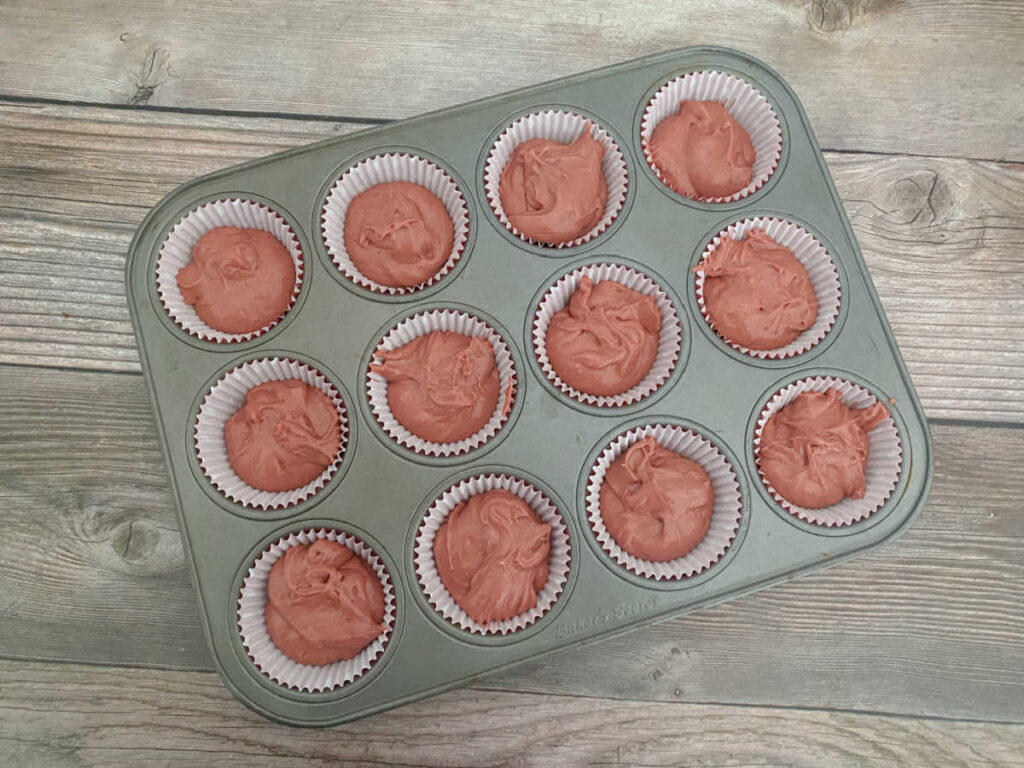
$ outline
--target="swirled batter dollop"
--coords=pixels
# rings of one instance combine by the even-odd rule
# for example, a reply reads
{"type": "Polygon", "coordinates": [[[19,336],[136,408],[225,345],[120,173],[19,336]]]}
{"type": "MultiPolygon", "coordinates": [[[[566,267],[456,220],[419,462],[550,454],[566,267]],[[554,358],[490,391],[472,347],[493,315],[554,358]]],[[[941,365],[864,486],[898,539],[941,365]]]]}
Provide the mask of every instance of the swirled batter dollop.
{"type": "Polygon", "coordinates": [[[501,203],[509,222],[524,236],[548,245],[567,243],[586,234],[598,224],[604,215],[608,196],[607,183],[601,166],[605,149],[591,134],[589,123],[583,133],[573,143],[565,144],[547,139],[530,139],[518,145],[502,171],[499,188],[501,203]]]}
{"type": "Polygon", "coordinates": [[[546,335],[546,351],[553,369],[564,382],[582,392],[597,396],[611,396],[621,394],[637,384],[647,375],[657,357],[661,320],[661,315],[655,299],[611,280],[595,283],[585,275],[566,307],[552,316],[546,335]]]}
{"type": "Polygon", "coordinates": [[[352,263],[366,277],[379,284],[391,287],[414,287],[426,281],[438,272],[450,257],[454,240],[454,228],[452,220],[442,201],[427,188],[411,182],[400,181],[377,184],[357,195],[348,206],[345,218],[344,244],[352,263]]]}
{"type": "Polygon", "coordinates": [[[745,239],[739,241],[726,237],[693,271],[705,273],[704,296],[707,313],[718,332],[731,341],[751,349],[768,350],[787,345],[814,324],[818,310],[814,289],[806,270],[790,249],[778,243],[761,230],[755,229],[748,232],[745,239]]]}
{"type": "Polygon", "coordinates": [[[722,104],[714,101],[684,101],[680,102],[680,111],[661,120],[655,128],[649,142],[650,153],[663,181],[678,194],[693,198],[725,197],[743,189],[750,183],[756,154],[748,133],[730,114],[722,104]]]}
{"type": "Polygon", "coordinates": [[[709,476],[700,465],[660,445],[654,437],[646,437],[631,446],[608,467],[599,498],[601,516],[608,531],[623,550],[641,559],[658,562],[672,560],[685,556],[701,542],[709,530],[714,500],[712,484],[709,476]]]}
{"type": "Polygon", "coordinates": [[[510,619],[536,607],[538,593],[548,580],[551,529],[524,500],[509,491],[498,489],[474,495],[454,508],[436,532],[433,550],[439,578],[457,604],[476,622],[485,624],[491,621],[510,619]]]}
{"type": "Polygon", "coordinates": [[[433,331],[395,349],[379,353],[380,363],[372,364],[370,369],[387,380],[387,402],[394,418],[413,434],[426,441],[444,443],[459,441],[472,435],[484,427],[496,411],[500,395],[500,383],[492,345],[487,339],[446,331],[433,331]]]}
{"type": "Polygon", "coordinates": [[[282,653],[300,664],[323,665],[354,658],[384,631],[385,596],[380,580],[363,558],[339,543],[326,539],[319,539],[309,545],[297,544],[289,548],[273,565],[268,579],[265,618],[267,630],[271,640],[282,653]]]}
{"type": "Polygon", "coordinates": [[[297,379],[262,382],[248,391],[244,405],[227,420],[224,429],[224,438],[229,463],[237,475],[251,487],[272,492],[287,491],[302,487],[317,478],[336,458],[340,448],[341,438],[339,413],[333,401],[323,392],[297,379]]]}
{"type": "Polygon", "coordinates": [[[177,272],[176,279],[183,301],[194,307],[197,315],[207,326],[223,333],[242,334],[257,331],[279,319],[289,308],[296,278],[295,265],[286,247],[271,233],[254,228],[217,227],[206,232],[193,246],[190,261],[177,272]]]}
{"type": "Polygon", "coordinates": [[[865,475],[869,453],[869,431],[889,417],[887,410],[879,401],[863,409],[848,407],[841,402],[839,392],[831,388],[824,393],[804,392],[769,418],[762,431],[759,464],[764,476],[784,499],[800,507],[815,509],[831,506],[846,498],[861,499],[867,490],[865,475]]]}

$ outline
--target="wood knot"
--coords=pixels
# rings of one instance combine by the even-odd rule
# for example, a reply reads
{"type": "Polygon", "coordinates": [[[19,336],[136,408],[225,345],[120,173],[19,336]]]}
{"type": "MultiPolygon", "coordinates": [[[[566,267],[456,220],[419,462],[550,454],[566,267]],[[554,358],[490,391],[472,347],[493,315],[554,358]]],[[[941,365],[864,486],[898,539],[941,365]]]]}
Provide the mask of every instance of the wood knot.
{"type": "Polygon", "coordinates": [[[130,521],[118,529],[111,540],[111,546],[118,556],[129,563],[138,563],[144,561],[150,557],[156,549],[159,539],[159,532],[154,528],[149,527],[138,521],[130,521]]]}
{"type": "Polygon", "coordinates": [[[153,521],[143,519],[123,520],[113,531],[108,541],[111,548],[116,556],[114,563],[117,570],[123,570],[127,567],[134,573],[163,574],[179,569],[183,560],[183,553],[180,539],[173,530],[161,527],[153,521]]]}
{"type": "Polygon", "coordinates": [[[805,0],[804,7],[808,25],[811,30],[821,33],[831,33],[840,32],[850,28],[861,16],[881,11],[884,7],[892,4],[892,0],[805,0]]]}
{"type": "Polygon", "coordinates": [[[147,51],[140,69],[135,75],[135,90],[129,97],[127,103],[131,105],[143,105],[148,103],[152,97],[157,87],[166,81],[168,75],[170,54],[165,48],[154,46],[147,51]]]}
{"type": "Polygon", "coordinates": [[[926,169],[900,178],[893,186],[890,193],[891,204],[894,210],[901,212],[901,217],[906,224],[913,224],[920,227],[930,227],[945,222],[955,205],[955,198],[949,184],[937,171],[926,169]]]}

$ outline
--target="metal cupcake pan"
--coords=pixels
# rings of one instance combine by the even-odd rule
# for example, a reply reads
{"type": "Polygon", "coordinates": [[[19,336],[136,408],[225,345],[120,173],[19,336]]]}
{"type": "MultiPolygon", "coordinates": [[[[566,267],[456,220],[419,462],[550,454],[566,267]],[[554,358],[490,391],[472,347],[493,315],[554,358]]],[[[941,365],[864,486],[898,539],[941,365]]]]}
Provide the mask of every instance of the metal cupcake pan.
{"type": "Polygon", "coordinates": [[[933,467],[926,421],[801,104],[779,75],[745,54],[721,48],[699,47],[667,52],[303,147],[213,174],[179,187],[150,212],[132,242],[126,270],[129,303],[209,644],[222,679],[241,701],[269,718],[296,725],[319,726],[344,722],[452,688],[544,654],[721,602],[845,560],[894,539],[912,523],[926,496],[933,467]],[[336,529],[362,542],[376,554],[394,586],[394,617],[386,644],[369,669],[342,685],[318,694],[279,684],[258,669],[243,644],[238,625],[239,593],[249,568],[275,541],[305,529],[336,529]],[[467,478],[487,473],[522,478],[558,505],[569,536],[570,572],[553,606],[525,628],[505,634],[473,633],[445,620],[425,596],[413,564],[417,531],[438,494],[467,478]],[[723,556],[690,578],[652,579],[627,570],[602,548],[587,519],[587,483],[594,461],[616,436],[655,423],[699,432],[719,449],[735,471],[742,507],[739,527],[723,556]],[[195,421],[204,397],[221,376],[248,360],[288,358],[319,370],[345,399],[349,438],[341,466],[318,492],[290,506],[265,510],[237,504],[214,487],[195,455],[195,421]],[[900,438],[902,466],[897,485],[881,508],[862,522],[832,528],[803,521],[778,504],[759,477],[752,443],[757,420],[770,396],[792,382],[812,376],[842,377],[870,391],[889,407],[900,438]],[[398,444],[380,427],[367,400],[366,370],[380,337],[412,313],[451,308],[477,316],[502,336],[514,359],[518,390],[507,421],[492,438],[468,453],[446,456],[421,455],[398,444]],[[614,262],[646,274],[666,292],[678,316],[682,337],[676,366],[655,392],[622,408],[582,404],[551,383],[533,353],[532,326],[539,301],[559,278],[583,265],[614,262]],[[204,203],[224,199],[252,200],[280,214],[297,238],[304,258],[303,284],[289,313],[268,331],[246,341],[220,343],[193,336],[170,317],[157,292],[156,265],[161,245],[178,220],[204,203]],[[782,359],[758,359],[730,347],[702,319],[690,270],[713,237],[733,223],[760,216],[782,218],[801,225],[824,245],[839,271],[842,301],[837,319],[825,338],[805,353],[782,359]],[[463,252],[449,273],[418,292],[389,295],[353,283],[334,263],[320,234],[324,199],[341,174],[364,159],[387,153],[411,153],[437,165],[457,183],[469,208],[469,231],[463,252]],[[485,196],[485,163],[494,142],[518,117],[545,110],[567,111],[594,119],[623,152],[629,180],[623,205],[606,229],[578,247],[553,248],[529,243],[502,225],[485,196]],[[645,161],[640,134],[645,107],[662,85],[696,70],[725,72],[746,81],[766,98],[780,121],[783,151],[766,183],[734,203],[699,202],[682,197],[663,185],[645,161]]]}

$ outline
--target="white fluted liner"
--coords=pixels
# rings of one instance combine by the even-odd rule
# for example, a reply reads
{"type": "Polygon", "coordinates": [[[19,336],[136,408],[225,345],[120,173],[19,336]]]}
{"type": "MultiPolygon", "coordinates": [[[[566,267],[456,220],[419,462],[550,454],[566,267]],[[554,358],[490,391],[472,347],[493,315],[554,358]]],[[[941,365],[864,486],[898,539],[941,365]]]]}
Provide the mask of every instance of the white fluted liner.
{"type": "Polygon", "coordinates": [[[449,273],[462,255],[468,239],[469,227],[469,211],[465,196],[451,176],[433,162],[410,154],[389,153],[375,156],[364,160],[346,171],[334,184],[327,195],[321,215],[321,230],[325,246],[334,263],[343,274],[357,284],[376,292],[391,295],[409,294],[432,285],[449,273]],[[452,250],[447,260],[433,276],[416,286],[400,287],[382,285],[362,274],[351,260],[344,243],[345,221],[349,205],[356,196],[378,184],[401,181],[414,183],[426,188],[443,203],[453,223],[454,235],[452,250]]]}
{"type": "Polygon", "coordinates": [[[761,436],[768,419],[804,392],[824,392],[835,388],[840,394],[840,401],[848,407],[865,408],[879,401],[870,391],[849,381],[832,377],[812,377],[799,380],[779,390],[766,403],[756,424],[754,439],[754,451],[760,479],[778,503],[790,513],[805,521],[829,527],[849,525],[865,519],[882,507],[896,487],[902,467],[902,450],[900,438],[894,421],[891,417],[881,422],[869,432],[869,451],[866,472],[866,491],[864,497],[858,500],[846,498],[834,505],[819,509],[809,509],[792,504],[780,495],[761,471],[760,458],[761,436]]]}
{"type": "Polygon", "coordinates": [[[704,319],[715,332],[734,349],[760,359],[784,359],[806,352],[824,339],[837,320],[841,302],[841,285],[836,265],[822,243],[808,231],[794,223],[771,217],[755,217],[734,223],[714,237],[705,249],[701,257],[702,262],[727,238],[735,240],[743,239],[751,229],[760,229],[781,245],[791,250],[804,267],[812,284],[818,306],[815,322],[788,345],[769,350],[750,349],[727,338],[718,330],[708,313],[704,296],[705,272],[696,272],[695,289],[698,305],[704,319]]]}
{"type": "Polygon", "coordinates": [[[185,331],[203,340],[224,343],[244,341],[262,335],[279,323],[292,307],[300,291],[304,275],[303,254],[297,237],[284,218],[261,203],[248,200],[224,199],[206,203],[192,210],[173,226],[161,246],[156,265],[156,282],[157,292],[162,304],[174,322],[185,331]],[[219,227],[234,227],[263,230],[275,236],[286,248],[293,261],[296,278],[288,310],[272,323],[258,330],[243,334],[226,333],[212,328],[200,319],[193,306],[184,302],[176,279],[178,271],[186,266],[192,259],[192,250],[198,240],[209,231],[219,227]]]}
{"type": "Polygon", "coordinates": [[[346,406],[340,393],[326,377],[314,368],[298,361],[276,357],[251,360],[226,373],[209,391],[200,407],[194,430],[195,446],[201,467],[214,486],[227,498],[248,508],[264,510],[282,509],[298,504],[322,489],[337,471],[345,455],[348,441],[348,420],[346,406]],[[274,492],[256,489],[244,482],[233,470],[228,460],[224,436],[225,423],[244,405],[248,390],[264,382],[297,379],[327,394],[337,407],[340,422],[341,442],[337,457],[314,481],[291,491],[274,492]]]}
{"type": "Polygon", "coordinates": [[[518,145],[528,140],[541,138],[566,143],[575,142],[590,123],[590,133],[605,149],[602,164],[608,195],[604,215],[597,225],[584,235],[551,247],[562,248],[577,246],[585,243],[604,232],[611,224],[622,209],[628,190],[628,171],[623,153],[609,133],[591,119],[572,112],[548,110],[520,117],[505,129],[490,150],[484,167],[484,182],[486,195],[492,209],[503,225],[515,235],[532,244],[541,244],[518,231],[510,222],[503,208],[500,193],[501,174],[518,145]]]}
{"type": "Polygon", "coordinates": [[[534,316],[532,337],[535,355],[545,376],[565,394],[580,402],[601,407],[620,407],[640,401],[654,392],[668,379],[678,361],[682,344],[682,329],[676,309],[667,293],[649,277],[629,267],[612,263],[597,263],[581,267],[561,277],[546,293],[540,302],[534,316]],[[661,324],[657,354],[650,370],[640,382],[625,392],[614,396],[596,396],[581,391],[564,382],[551,365],[546,348],[546,338],[551,319],[556,313],[567,307],[584,276],[589,277],[595,284],[607,280],[611,280],[645,295],[654,297],[661,313],[661,324]]]}
{"type": "Polygon", "coordinates": [[[445,491],[427,511],[417,533],[414,545],[414,564],[419,584],[430,603],[446,620],[463,629],[478,634],[510,634],[531,625],[543,616],[554,606],[565,587],[571,564],[571,549],[569,535],[562,513],[544,493],[526,481],[509,475],[488,474],[475,476],[462,481],[445,491]],[[454,508],[471,497],[495,489],[507,490],[522,499],[552,528],[548,580],[537,596],[537,603],[533,609],[514,618],[481,624],[471,619],[458,605],[444,586],[437,571],[433,549],[436,533],[454,508]]]}
{"type": "Polygon", "coordinates": [[[486,323],[468,314],[453,310],[431,310],[408,317],[386,333],[376,347],[371,364],[383,362],[379,355],[380,351],[390,351],[435,331],[448,331],[472,337],[486,338],[493,348],[500,385],[499,399],[494,412],[488,422],[476,433],[459,441],[447,443],[427,441],[412,433],[394,417],[387,400],[387,379],[367,368],[367,393],[375,418],[387,434],[403,446],[420,454],[435,456],[450,456],[464,454],[480,446],[493,437],[507,421],[517,391],[517,374],[510,348],[500,334],[486,323]]]}
{"type": "Polygon", "coordinates": [[[685,100],[714,101],[723,104],[737,123],[747,131],[756,154],[749,184],[740,191],[724,197],[696,198],[705,202],[724,203],[742,199],[763,186],[777,167],[782,152],[782,134],[779,120],[768,100],[752,85],[733,75],[716,71],[700,71],[686,74],[669,81],[658,90],[647,105],[641,123],[641,143],[646,160],[659,179],[664,180],[652,157],[648,144],[658,123],[665,118],[678,113],[680,102],[685,100]]]}
{"type": "Polygon", "coordinates": [[[370,669],[383,653],[394,629],[396,613],[396,600],[393,582],[381,558],[365,543],[356,537],[338,530],[320,529],[307,529],[289,535],[272,544],[256,558],[243,581],[237,607],[237,624],[241,639],[250,659],[262,673],[278,684],[306,692],[321,692],[333,690],[353,681],[370,669]],[[287,656],[276,647],[268,634],[265,618],[268,579],[274,563],[290,548],[297,545],[308,545],[323,538],[340,543],[365,561],[379,578],[385,597],[384,631],[354,658],[325,665],[310,665],[298,663],[287,656]]]}
{"type": "Polygon", "coordinates": [[[620,565],[637,575],[656,580],[678,580],[700,574],[722,558],[734,540],[739,528],[742,511],[742,499],[736,473],[725,455],[710,440],[695,432],[677,425],[653,424],[630,430],[616,438],[602,451],[590,473],[586,495],[588,522],[602,549],[620,565]],[[651,436],[662,446],[698,464],[710,476],[714,497],[710,527],[703,540],[685,556],[668,561],[651,561],[636,557],[622,549],[605,527],[600,508],[600,492],[608,469],[615,460],[634,444],[651,436]]]}

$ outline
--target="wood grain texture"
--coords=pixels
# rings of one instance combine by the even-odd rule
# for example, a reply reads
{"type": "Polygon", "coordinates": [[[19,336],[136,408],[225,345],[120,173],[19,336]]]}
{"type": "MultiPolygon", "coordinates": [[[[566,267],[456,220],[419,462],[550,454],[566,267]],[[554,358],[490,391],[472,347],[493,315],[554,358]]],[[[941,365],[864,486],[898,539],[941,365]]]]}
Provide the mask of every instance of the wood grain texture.
{"type": "Polygon", "coordinates": [[[1024,725],[953,722],[835,712],[618,701],[462,690],[351,724],[317,731],[302,731],[266,722],[236,702],[210,673],[0,662],[0,762],[7,768],[125,768],[210,765],[245,768],[355,766],[502,766],[558,768],[573,766],[833,766],[1024,766],[1019,746],[1024,740],[1024,725]]]}
{"type": "Polygon", "coordinates": [[[116,370],[139,371],[136,347],[124,295],[124,262],[131,238],[148,209],[179,184],[223,167],[363,127],[347,123],[159,115],[112,110],[0,105],[0,322],[0,362],[26,362],[116,370]]]}
{"type": "MultiPolygon", "coordinates": [[[[916,524],[898,543],[835,569],[580,651],[571,650],[485,683],[488,688],[675,702],[720,702],[848,709],[1024,722],[1024,518],[1018,512],[1023,491],[1024,429],[936,426],[936,479],[929,503],[916,524]]],[[[0,366],[0,587],[0,656],[209,669],[210,661],[200,627],[142,379],[132,375],[0,366]]]]}
{"type": "MultiPolygon", "coordinates": [[[[315,121],[170,115],[92,108],[0,105],[0,304],[0,362],[138,372],[138,358],[123,292],[124,254],[145,211],[178,184],[221,167],[351,130],[358,126],[315,121]]],[[[828,153],[827,158],[928,415],[936,417],[1024,423],[1024,328],[1018,320],[1024,308],[1024,165],[937,158],[828,153]]]]}
{"type": "Polygon", "coordinates": [[[0,643],[9,654],[39,658],[210,667],[211,662],[199,618],[156,431],[141,377],[70,373],[0,365],[0,457],[0,517],[0,627],[0,643]],[[52,415],[48,426],[35,417],[44,410],[52,415]]]}
{"type": "Polygon", "coordinates": [[[609,765],[1024,765],[1024,518],[1020,513],[1024,430],[981,424],[1024,424],[1024,248],[1024,17],[1018,3],[995,0],[759,0],[739,6],[703,1],[652,3],[529,0],[505,5],[448,0],[417,4],[299,0],[284,7],[271,0],[211,0],[188,10],[159,0],[65,3],[54,0],[0,0],[0,586],[0,767],[46,766],[609,765]],[[970,423],[934,425],[936,474],[931,500],[917,524],[897,544],[825,573],[588,648],[559,654],[470,688],[340,728],[303,733],[269,723],[241,707],[212,674],[126,309],[122,287],[123,253],[146,210],[181,182],[232,164],[362,127],[324,114],[371,120],[402,117],[657,51],[699,43],[739,45],[781,71],[805,103],[839,188],[929,416],[970,423]],[[31,102],[46,99],[104,103],[119,109],[31,102]]]}
{"type": "Polygon", "coordinates": [[[931,417],[1024,422],[1024,328],[1019,319],[1024,311],[1024,166],[951,159],[828,154],[827,161],[911,375],[931,417]]]}
{"type": "Polygon", "coordinates": [[[183,12],[178,5],[154,0],[67,3],[59,0],[10,0],[0,5],[0,94],[101,103],[396,118],[404,117],[684,45],[711,44],[738,46],[779,70],[803,99],[823,147],[1024,161],[1024,136],[1018,129],[1024,114],[1024,18],[1017,3],[994,0],[792,0],[723,5],[713,0],[643,3],[627,0],[495,3],[450,0],[426,3],[305,1],[289,3],[286,15],[275,0],[210,1],[183,12]]]}

